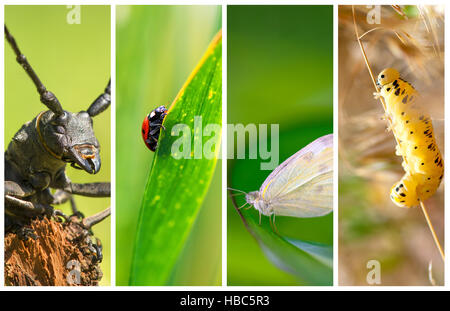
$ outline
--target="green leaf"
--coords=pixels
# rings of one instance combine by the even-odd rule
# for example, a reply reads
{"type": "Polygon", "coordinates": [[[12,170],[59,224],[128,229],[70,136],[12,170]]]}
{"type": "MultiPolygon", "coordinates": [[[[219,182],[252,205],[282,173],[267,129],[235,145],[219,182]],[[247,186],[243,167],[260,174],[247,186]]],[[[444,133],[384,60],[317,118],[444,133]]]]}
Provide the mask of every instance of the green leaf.
{"type": "Polygon", "coordinates": [[[222,37],[220,31],[210,45],[202,59],[192,73],[170,107],[168,116],[164,119],[164,125],[166,129],[161,131],[158,146],[143,197],[139,219],[130,278],[130,285],[167,285],[168,281],[198,213],[208,189],[214,172],[220,147],[222,92],[222,37]],[[183,146],[182,151],[189,150],[184,148],[190,147],[190,158],[175,159],[172,155],[172,147],[181,139],[171,130],[178,124],[186,124],[190,131],[190,144],[183,146]],[[206,136],[205,127],[209,124],[219,124],[219,130],[206,136]],[[214,156],[209,158],[200,152],[213,144],[214,156]],[[201,126],[194,127],[194,122],[199,122],[198,116],[201,116],[201,126]]]}
{"type": "Polygon", "coordinates": [[[331,245],[326,245],[318,243],[304,241],[281,236],[269,228],[259,224],[259,220],[253,211],[247,210],[237,210],[246,228],[257,241],[267,258],[277,267],[293,275],[304,285],[332,285],[333,281],[333,249],[331,245]]]}

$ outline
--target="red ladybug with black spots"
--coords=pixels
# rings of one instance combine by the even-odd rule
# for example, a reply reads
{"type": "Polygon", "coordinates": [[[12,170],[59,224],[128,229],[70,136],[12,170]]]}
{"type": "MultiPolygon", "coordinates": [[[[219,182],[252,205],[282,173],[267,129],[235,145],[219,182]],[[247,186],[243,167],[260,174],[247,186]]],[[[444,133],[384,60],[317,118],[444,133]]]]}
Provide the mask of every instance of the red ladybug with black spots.
{"type": "Polygon", "coordinates": [[[162,127],[165,131],[165,127],[162,124],[164,119],[167,114],[167,110],[165,106],[160,106],[155,109],[146,116],[143,122],[142,127],[142,136],[144,141],[146,145],[151,151],[155,151],[157,147],[158,139],[160,134],[160,130],[162,127]]]}

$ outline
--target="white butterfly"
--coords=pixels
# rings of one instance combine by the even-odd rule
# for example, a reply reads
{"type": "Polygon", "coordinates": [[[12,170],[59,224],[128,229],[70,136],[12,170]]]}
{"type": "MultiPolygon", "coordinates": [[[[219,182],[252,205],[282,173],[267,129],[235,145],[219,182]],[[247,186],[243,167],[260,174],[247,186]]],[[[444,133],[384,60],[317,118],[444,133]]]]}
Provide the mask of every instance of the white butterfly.
{"type": "Polygon", "coordinates": [[[246,203],[243,207],[248,204],[252,205],[259,213],[261,222],[261,214],[268,216],[274,215],[296,217],[303,218],[323,216],[331,212],[333,203],[333,133],[317,139],[305,147],[289,158],[276,168],[267,178],[258,191],[247,193],[245,197],[246,203]]]}

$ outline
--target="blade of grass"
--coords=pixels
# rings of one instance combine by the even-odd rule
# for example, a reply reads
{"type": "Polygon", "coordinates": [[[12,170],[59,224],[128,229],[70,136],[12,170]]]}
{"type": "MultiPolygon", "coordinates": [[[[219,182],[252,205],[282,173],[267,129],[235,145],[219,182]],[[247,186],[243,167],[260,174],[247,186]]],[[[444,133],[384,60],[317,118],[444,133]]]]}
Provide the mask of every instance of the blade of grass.
{"type": "Polygon", "coordinates": [[[161,132],[159,142],[144,194],[139,219],[130,278],[130,285],[166,285],[174,268],[177,259],[189,234],[210,184],[213,175],[219,149],[221,133],[214,133],[212,137],[199,135],[198,129],[204,130],[208,124],[221,124],[222,54],[222,37],[220,31],[210,45],[199,63],[187,80],[175,99],[164,122],[166,130],[161,132]],[[179,137],[170,135],[173,127],[178,124],[184,124],[188,126],[191,132],[191,159],[175,159],[171,154],[172,145],[179,137]],[[206,142],[215,145],[215,156],[212,160],[203,156],[199,159],[193,159],[194,153],[199,146],[204,146],[206,142]],[[202,116],[202,128],[194,128],[194,121],[196,116],[202,116]]]}
{"type": "Polygon", "coordinates": [[[333,281],[333,269],[332,265],[333,259],[333,253],[332,246],[287,238],[279,235],[273,231],[259,224],[259,219],[252,210],[248,210],[238,209],[236,204],[235,197],[231,197],[232,202],[240,216],[246,228],[249,232],[257,241],[267,258],[277,267],[291,274],[301,281],[303,285],[332,285],[333,281]]]}

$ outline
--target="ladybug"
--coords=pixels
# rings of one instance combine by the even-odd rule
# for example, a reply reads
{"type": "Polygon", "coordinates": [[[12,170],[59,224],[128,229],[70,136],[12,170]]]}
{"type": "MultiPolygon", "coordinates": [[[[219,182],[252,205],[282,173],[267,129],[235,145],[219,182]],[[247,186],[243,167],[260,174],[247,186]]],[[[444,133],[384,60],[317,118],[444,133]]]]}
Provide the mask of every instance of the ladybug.
{"type": "Polygon", "coordinates": [[[151,151],[155,151],[157,147],[157,144],[160,133],[160,129],[163,128],[165,131],[165,127],[162,124],[164,119],[167,114],[167,110],[165,106],[160,106],[155,109],[146,116],[143,122],[142,127],[142,136],[144,141],[146,145],[151,151]]]}

